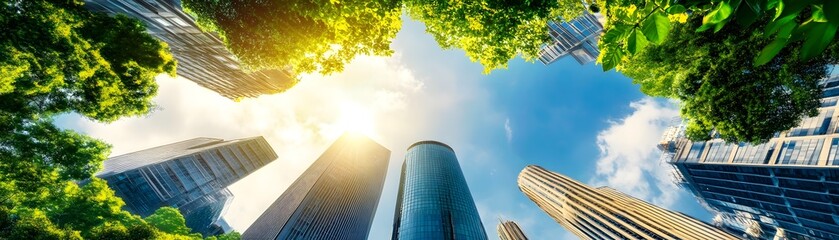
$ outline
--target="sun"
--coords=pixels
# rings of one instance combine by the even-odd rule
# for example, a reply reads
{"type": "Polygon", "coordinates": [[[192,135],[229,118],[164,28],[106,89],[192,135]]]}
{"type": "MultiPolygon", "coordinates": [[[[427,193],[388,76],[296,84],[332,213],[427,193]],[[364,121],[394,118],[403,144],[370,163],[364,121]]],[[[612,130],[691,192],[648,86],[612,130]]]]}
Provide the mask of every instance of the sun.
{"type": "Polygon", "coordinates": [[[375,132],[375,124],[372,111],[367,108],[355,103],[350,102],[346,102],[341,105],[340,112],[340,116],[338,120],[338,127],[344,132],[363,134],[369,136],[373,136],[375,132]]]}

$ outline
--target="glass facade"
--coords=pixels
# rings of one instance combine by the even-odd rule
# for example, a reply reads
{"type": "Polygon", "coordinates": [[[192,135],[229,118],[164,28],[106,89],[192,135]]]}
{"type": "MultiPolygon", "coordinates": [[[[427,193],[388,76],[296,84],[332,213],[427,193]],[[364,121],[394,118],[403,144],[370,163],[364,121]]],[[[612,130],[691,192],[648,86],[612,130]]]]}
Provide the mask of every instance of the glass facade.
{"type": "Polygon", "coordinates": [[[541,48],[539,55],[539,59],[543,64],[547,65],[567,55],[571,55],[578,63],[583,64],[596,60],[599,53],[597,46],[598,39],[603,30],[603,26],[600,24],[595,15],[587,13],[570,21],[565,21],[561,19],[548,22],[548,33],[554,42],[541,48]]]}
{"type": "Polygon", "coordinates": [[[668,162],[675,167],[677,178],[681,185],[692,191],[702,203],[717,212],[726,228],[762,239],[772,239],[782,234],[789,239],[839,239],[839,147],[839,129],[837,125],[836,109],[839,98],[839,76],[822,80],[823,94],[818,116],[803,119],[798,126],[778,133],[766,143],[757,145],[743,144],[731,144],[733,153],[714,152],[714,148],[723,141],[716,139],[706,142],[691,142],[687,139],[669,141],[677,147],[664,150],[668,162]],[[705,149],[697,149],[698,145],[706,145],[705,149]],[[734,160],[726,161],[719,160],[729,157],[734,160]]]}
{"type": "Polygon", "coordinates": [[[122,198],[125,203],[124,209],[145,218],[162,206],[171,206],[179,209],[187,221],[187,226],[200,233],[209,234],[211,224],[220,219],[225,208],[234,196],[225,188],[276,159],[277,155],[262,137],[226,141],[212,138],[198,138],[113,157],[103,162],[104,169],[95,175],[106,180],[117,196],[122,198]]]}
{"type": "Polygon", "coordinates": [[[225,97],[232,99],[255,97],[264,94],[272,94],[281,92],[293,86],[297,81],[289,69],[273,70],[266,70],[247,73],[240,68],[238,61],[234,55],[227,51],[223,43],[216,35],[202,32],[191,17],[182,11],[179,0],[85,0],[86,7],[93,11],[115,14],[124,14],[142,21],[150,34],[167,43],[178,62],[177,71],[178,75],[195,82],[201,86],[216,92],[225,97]]]}
{"type": "Polygon", "coordinates": [[[391,151],[366,137],[354,134],[345,134],[336,141],[279,197],[263,213],[242,235],[242,239],[272,239],[327,240],[340,239],[357,240],[366,239],[370,229],[382,191],[391,151]]]}
{"type": "Polygon", "coordinates": [[[471,239],[476,240],[487,239],[486,233],[453,149],[447,145],[434,141],[424,141],[413,144],[408,150],[403,163],[394,221],[393,240],[440,240],[471,239]]]}

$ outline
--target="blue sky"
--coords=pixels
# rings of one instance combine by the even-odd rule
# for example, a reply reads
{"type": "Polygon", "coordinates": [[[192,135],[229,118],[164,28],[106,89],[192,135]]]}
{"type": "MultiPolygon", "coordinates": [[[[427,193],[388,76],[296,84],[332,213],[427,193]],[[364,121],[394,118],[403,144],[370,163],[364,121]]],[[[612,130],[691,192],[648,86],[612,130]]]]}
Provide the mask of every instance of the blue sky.
{"type": "Polygon", "coordinates": [[[395,54],[390,57],[360,57],[347,66],[345,72],[329,76],[307,75],[300,84],[286,93],[234,103],[181,78],[159,77],[160,92],[155,101],[159,107],[149,116],[124,119],[107,125],[93,122],[70,115],[58,119],[61,126],[78,130],[111,143],[115,155],[200,136],[226,138],[237,138],[264,135],[280,157],[272,163],[231,187],[236,198],[224,216],[236,230],[242,231],[343,131],[349,129],[366,133],[392,151],[388,175],[369,239],[386,239],[390,237],[399,171],[406,148],[413,142],[429,139],[445,142],[455,149],[490,239],[498,239],[495,230],[499,217],[517,221],[531,239],[573,238],[518,190],[515,178],[525,165],[536,164],[594,186],[607,185],[642,199],[709,221],[711,216],[697,204],[691,195],[673,185],[668,178],[669,166],[659,163],[655,145],[663,130],[679,114],[673,102],[645,97],[630,80],[615,72],[603,72],[593,63],[581,66],[569,57],[548,66],[516,59],[510,62],[509,68],[483,75],[481,65],[469,61],[462,51],[441,49],[420,23],[405,18],[402,29],[392,44],[395,54]]]}

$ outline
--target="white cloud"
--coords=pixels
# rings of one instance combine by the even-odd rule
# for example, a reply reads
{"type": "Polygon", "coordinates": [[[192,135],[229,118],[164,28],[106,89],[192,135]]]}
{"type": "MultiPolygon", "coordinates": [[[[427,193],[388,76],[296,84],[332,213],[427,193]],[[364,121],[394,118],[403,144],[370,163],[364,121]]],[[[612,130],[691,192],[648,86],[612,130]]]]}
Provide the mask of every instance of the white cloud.
{"type": "Polygon", "coordinates": [[[678,117],[678,109],[673,103],[658,101],[648,97],[630,104],[634,112],[625,118],[617,121],[610,122],[611,126],[598,134],[597,143],[600,150],[600,157],[597,161],[596,176],[590,181],[593,186],[605,185],[665,208],[672,207],[677,201],[679,197],[678,187],[672,182],[669,174],[671,167],[664,163],[659,161],[660,154],[656,147],[665,128],[669,126],[674,118],[678,117]]]}
{"type": "Polygon", "coordinates": [[[513,131],[510,124],[510,120],[511,119],[507,118],[505,120],[504,126],[507,142],[512,142],[513,135],[513,131]]]}

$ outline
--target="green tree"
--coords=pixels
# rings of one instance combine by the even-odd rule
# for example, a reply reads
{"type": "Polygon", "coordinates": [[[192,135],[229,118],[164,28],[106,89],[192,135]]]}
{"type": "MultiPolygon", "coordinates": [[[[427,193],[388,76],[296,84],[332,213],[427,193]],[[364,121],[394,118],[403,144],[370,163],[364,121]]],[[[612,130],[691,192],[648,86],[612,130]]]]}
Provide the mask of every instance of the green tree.
{"type": "Polygon", "coordinates": [[[839,63],[835,41],[830,47],[828,53],[809,60],[798,59],[801,44],[792,44],[765,65],[755,66],[753,58],[745,57],[760,51],[770,40],[765,38],[761,27],[766,21],[750,27],[729,26],[716,33],[695,31],[702,23],[702,19],[697,16],[690,18],[686,24],[677,24],[662,45],[652,45],[623,62],[623,73],[641,86],[641,90],[648,95],[674,98],[680,100],[682,116],[689,119],[687,134],[691,139],[709,139],[711,131],[716,131],[723,138],[730,141],[762,142],[772,137],[776,133],[796,126],[802,118],[815,115],[822,92],[817,82],[828,75],[827,65],[839,63]]]}
{"type": "Polygon", "coordinates": [[[150,215],[143,220],[160,230],[167,233],[176,234],[188,234],[192,230],[187,227],[184,218],[181,214],[178,209],[170,207],[162,207],[157,210],[151,215],[150,215]]]}
{"type": "Polygon", "coordinates": [[[427,32],[431,34],[442,48],[458,48],[464,50],[470,59],[483,65],[485,74],[494,69],[506,68],[508,61],[520,54],[525,59],[531,61],[535,60],[541,47],[550,41],[550,37],[547,32],[547,22],[558,18],[571,19],[581,15],[585,8],[580,0],[544,0],[522,1],[476,0],[453,1],[449,0],[405,0],[404,3],[408,13],[411,17],[425,23],[427,32]]]}
{"type": "Polygon", "coordinates": [[[206,30],[217,32],[230,50],[234,53],[245,66],[253,70],[266,69],[282,69],[290,66],[296,73],[317,72],[325,74],[342,71],[344,66],[358,54],[377,55],[390,55],[392,51],[389,46],[401,26],[401,7],[398,0],[348,0],[344,1],[322,0],[259,1],[239,0],[221,0],[215,1],[185,0],[181,2],[185,10],[196,17],[198,23],[206,30]]]}

